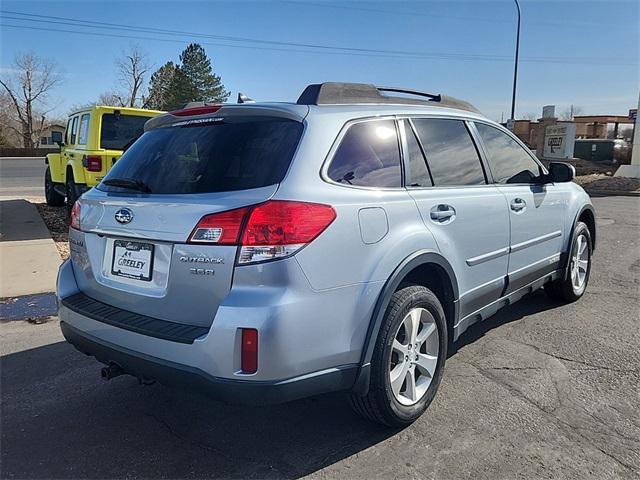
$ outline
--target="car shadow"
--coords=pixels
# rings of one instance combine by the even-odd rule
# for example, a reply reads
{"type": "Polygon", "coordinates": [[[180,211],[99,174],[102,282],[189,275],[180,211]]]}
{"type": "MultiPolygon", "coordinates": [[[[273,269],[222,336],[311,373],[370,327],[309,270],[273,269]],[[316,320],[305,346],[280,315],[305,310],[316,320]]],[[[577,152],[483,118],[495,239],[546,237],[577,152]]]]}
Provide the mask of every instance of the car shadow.
{"type": "Polygon", "coordinates": [[[19,199],[15,200],[0,200],[0,242],[51,239],[51,236],[35,206],[35,205],[24,199],[19,199]]]}
{"type": "MultiPolygon", "coordinates": [[[[198,395],[157,385],[140,386],[135,379],[125,376],[106,382],[99,379],[100,365],[91,358],[83,356],[64,341],[4,356],[1,361],[2,401],[1,410],[2,478],[213,478],[298,478],[326,467],[375,445],[396,434],[398,430],[386,429],[361,419],[351,411],[343,394],[326,395],[276,406],[250,407],[223,404],[198,395]]],[[[493,328],[557,306],[542,295],[533,295],[510,307],[504,309],[491,319],[471,327],[458,342],[455,350],[478,339],[493,328]]]]}
{"type": "Polygon", "coordinates": [[[562,303],[551,299],[546,295],[542,289],[540,289],[527,295],[517,302],[501,309],[494,315],[483,321],[475,323],[468,328],[449,349],[448,354],[448,358],[453,357],[460,349],[469,344],[473,343],[482,337],[488,332],[496,328],[522,319],[527,316],[554,309],[563,305],[562,303]]]}

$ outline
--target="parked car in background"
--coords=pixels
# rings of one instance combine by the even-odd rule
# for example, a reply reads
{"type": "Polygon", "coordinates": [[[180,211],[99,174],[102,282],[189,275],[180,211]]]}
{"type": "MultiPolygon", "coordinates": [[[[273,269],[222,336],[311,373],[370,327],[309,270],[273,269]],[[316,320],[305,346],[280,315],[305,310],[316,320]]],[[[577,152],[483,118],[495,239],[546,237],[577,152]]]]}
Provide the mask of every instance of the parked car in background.
{"type": "Polygon", "coordinates": [[[64,136],[57,132],[52,132],[52,137],[60,146],[60,152],[48,154],[45,161],[47,165],[44,182],[47,205],[60,206],[65,205],[65,198],[69,209],[80,195],[90,188],[98,184],[123,153],[124,149],[141,135],[146,121],[164,112],[144,109],[104,106],[94,106],[72,113],[69,117],[64,136]]]}
{"type": "Polygon", "coordinates": [[[548,170],[511,132],[481,115],[469,103],[439,95],[358,84],[327,83],[308,86],[296,103],[255,103],[200,106],[171,112],[148,121],[144,133],[100,183],[74,204],[70,227],[70,259],[60,267],[57,290],[61,330],[69,342],[106,365],[101,374],[107,379],[123,374],[204,391],[221,400],[254,403],[281,402],[332,391],[350,391],[353,408],[366,418],[391,426],[404,426],[416,420],[432,401],[443,374],[448,348],[468,327],[541,287],[553,298],[570,302],[581,298],[588,283],[596,237],[594,210],[587,194],[573,180],[573,166],[552,161],[548,170]]]}

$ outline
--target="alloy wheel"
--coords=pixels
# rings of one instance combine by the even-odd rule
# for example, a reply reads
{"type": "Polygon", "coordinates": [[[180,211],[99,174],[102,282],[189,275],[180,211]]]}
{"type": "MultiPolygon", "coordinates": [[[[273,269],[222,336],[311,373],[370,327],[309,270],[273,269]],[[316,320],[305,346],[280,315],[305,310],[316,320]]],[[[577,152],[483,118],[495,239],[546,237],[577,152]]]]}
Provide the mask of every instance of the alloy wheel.
{"type": "Polygon", "coordinates": [[[579,292],[584,286],[586,280],[589,264],[589,252],[587,239],[583,233],[577,237],[575,252],[573,253],[571,265],[571,278],[574,291],[579,292]]]}
{"type": "Polygon", "coordinates": [[[423,308],[414,308],[408,313],[400,324],[394,337],[389,369],[389,376],[391,388],[397,401],[404,405],[413,405],[420,401],[427,391],[435,373],[438,361],[439,345],[439,336],[435,320],[431,313],[423,308]]]}

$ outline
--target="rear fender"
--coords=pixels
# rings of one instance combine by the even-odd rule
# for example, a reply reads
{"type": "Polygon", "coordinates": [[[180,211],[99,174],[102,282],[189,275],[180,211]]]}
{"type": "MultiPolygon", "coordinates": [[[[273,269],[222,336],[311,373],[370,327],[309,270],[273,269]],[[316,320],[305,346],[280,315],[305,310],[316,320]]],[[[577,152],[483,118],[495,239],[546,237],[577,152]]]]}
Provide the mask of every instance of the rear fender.
{"type": "Polygon", "coordinates": [[[453,294],[453,324],[457,324],[458,310],[458,301],[459,295],[457,278],[452,267],[448,261],[437,252],[424,250],[415,253],[404,259],[402,263],[395,269],[385,284],[377,300],[367,333],[362,355],[360,369],[352,391],[361,395],[365,395],[369,389],[371,360],[378,335],[387,308],[395,291],[411,271],[424,264],[434,264],[444,269],[450,281],[453,294]]]}
{"type": "Polygon", "coordinates": [[[73,173],[74,183],[79,184],[86,184],[85,171],[80,160],[72,160],[67,162],[66,170],[72,169],[73,173]]]}
{"type": "Polygon", "coordinates": [[[65,179],[65,172],[63,167],[62,169],[62,158],[60,153],[51,153],[46,156],[45,163],[49,165],[50,172],[52,181],[55,183],[64,183],[65,179]]]}

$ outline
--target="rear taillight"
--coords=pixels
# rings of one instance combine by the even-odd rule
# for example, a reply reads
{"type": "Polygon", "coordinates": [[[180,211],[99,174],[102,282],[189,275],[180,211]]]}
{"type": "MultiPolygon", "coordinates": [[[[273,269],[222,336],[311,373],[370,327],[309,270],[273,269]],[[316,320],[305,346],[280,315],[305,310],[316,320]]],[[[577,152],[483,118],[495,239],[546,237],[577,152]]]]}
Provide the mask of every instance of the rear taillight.
{"type": "Polygon", "coordinates": [[[80,217],[80,203],[77,201],[73,204],[70,216],[69,226],[77,230],[81,230],[80,217]]]}
{"type": "Polygon", "coordinates": [[[84,157],[84,165],[88,171],[93,172],[102,172],[102,157],[98,156],[90,156],[88,155],[84,157]]]}
{"type": "Polygon", "coordinates": [[[240,235],[243,222],[250,208],[245,207],[216,214],[207,215],[200,220],[190,237],[189,242],[200,243],[213,243],[221,245],[237,245],[239,240],[240,235]]]}
{"type": "Polygon", "coordinates": [[[226,245],[239,245],[241,249],[238,259],[239,264],[253,263],[280,258],[291,255],[320,235],[333,221],[336,217],[335,211],[331,206],[305,202],[272,200],[258,205],[205,216],[200,221],[189,238],[189,243],[202,243],[226,245]]]}
{"type": "Polygon", "coordinates": [[[256,329],[242,328],[241,349],[241,367],[242,373],[252,374],[256,372],[258,368],[258,332],[256,329]]]}
{"type": "Polygon", "coordinates": [[[289,201],[269,201],[252,209],[242,236],[240,253],[238,263],[249,263],[263,261],[291,255],[304,246],[312,241],[332,223],[336,216],[335,210],[331,206],[312,203],[289,201]]]}

